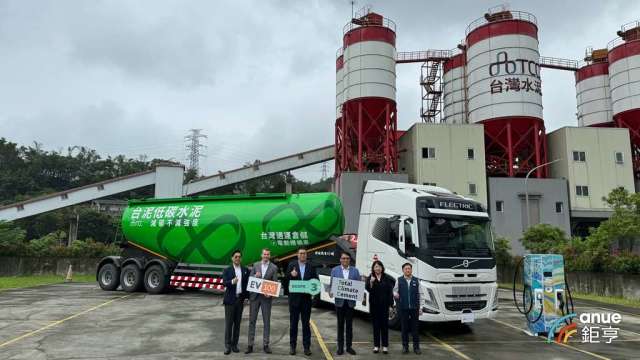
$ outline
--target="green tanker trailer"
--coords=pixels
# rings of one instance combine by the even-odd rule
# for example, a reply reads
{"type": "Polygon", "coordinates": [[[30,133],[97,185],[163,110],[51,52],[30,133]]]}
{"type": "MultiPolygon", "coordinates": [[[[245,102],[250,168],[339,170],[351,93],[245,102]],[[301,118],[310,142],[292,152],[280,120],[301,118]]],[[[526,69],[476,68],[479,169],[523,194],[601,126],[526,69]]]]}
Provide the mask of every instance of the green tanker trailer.
{"type": "Polygon", "coordinates": [[[162,293],[171,286],[179,286],[185,288],[221,288],[219,277],[223,268],[229,265],[231,253],[235,250],[242,250],[243,262],[249,264],[259,260],[262,248],[269,248],[274,259],[280,263],[294,255],[298,248],[320,249],[335,244],[331,237],[342,235],[344,228],[343,208],[339,198],[333,193],[310,193],[306,194],[269,194],[218,196],[130,201],[122,217],[122,231],[127,242],[122,256],[110,256],[101,260],[97,269],[97,281],[103,290],[114,290],[120,286],[126,291],[131,292],[143,289],[150,293],[162,293]]]}

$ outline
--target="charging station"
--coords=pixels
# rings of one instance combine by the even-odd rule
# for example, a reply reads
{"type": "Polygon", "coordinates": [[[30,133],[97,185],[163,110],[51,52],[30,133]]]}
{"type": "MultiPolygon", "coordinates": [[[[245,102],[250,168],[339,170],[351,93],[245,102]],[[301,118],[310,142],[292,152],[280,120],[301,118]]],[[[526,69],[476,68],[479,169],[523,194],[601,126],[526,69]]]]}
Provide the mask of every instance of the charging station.
{"type": "Polygon", "coordinates": [[[562,255],[552,254],[528,254],[517,265],[514,276],[513,291],[514,301],[518,309],[526,318],[527,332],[531,335],[548,334],[555,321],[563,317],[573,311],[573,303],[566,279],[564,268],[564,261],[562,255]],[[522,298],[523,308],[521,309],[516,299],[516,283],[518,270],[523,263],[522,280],[523,287],[522,298]]]}

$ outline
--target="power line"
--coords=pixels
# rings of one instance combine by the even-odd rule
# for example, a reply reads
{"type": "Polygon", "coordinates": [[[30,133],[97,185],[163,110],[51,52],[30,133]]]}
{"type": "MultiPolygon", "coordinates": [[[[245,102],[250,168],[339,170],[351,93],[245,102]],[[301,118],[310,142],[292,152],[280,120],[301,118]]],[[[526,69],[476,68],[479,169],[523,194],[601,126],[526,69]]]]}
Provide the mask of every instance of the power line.
{"type": "Polygon", "coordinates": [[[206,155],[201,153],[201,150],[207,149],[205,145],[201,143],[201,139],[205,139],[208,137],[200,132],[204,129],[189,129],[189,135],[185,136],[186,148],[187,152],[187,159],[189,163],[188,169],[194,171],[196,175],[200,172],[199,161],[200,157],[206,157],[206,155]]]}

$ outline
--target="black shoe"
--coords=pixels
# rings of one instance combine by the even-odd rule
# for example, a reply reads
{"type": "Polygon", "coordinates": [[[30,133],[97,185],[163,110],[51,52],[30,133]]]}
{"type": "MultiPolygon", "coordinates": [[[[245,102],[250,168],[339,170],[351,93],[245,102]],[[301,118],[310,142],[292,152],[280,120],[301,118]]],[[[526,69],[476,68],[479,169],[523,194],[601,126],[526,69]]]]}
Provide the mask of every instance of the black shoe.
{"type": "Polygon", "coordinates": [[[244,354],[249,354],[253,352],[253,346],[248,346],[246,352],[245,350],[244,354]]]}
{"type": "Polygon", "coordinates": [[[305,348],[307,349],[304,349],[304,355],[308,356],[312,356],[310,355],[312,354],[309,348],[305,348]]]}
{"type": "Polygon", "coordinates": [[[293,346],[292,348],[291,346],[289,354],[292,355],[296,355],[296,350],[293,346]]]}
{"type": "Polygon", "coordinates": [[[231,353],[231,349],[229,348],[225,348],[224,355],[229,355],[231,353]]]}
{"type": "Polygon", "coordinates": [[[269,346],[264,346],[263,349],[264,353],[268,354],[272,354],[272,352],[269,346]]]}
{"type": "Polygon", "coordinates": [[[352,355],[356,355],[356,353],[354,349],[350,347],[348,348],[347,348],[346,352],[352,355]]]}
{"type": "Polygon", "coordinates": [[[343,349],[339,348],[338,349],[336,353],[338,355],[343,355],[344,353],[343,349]]]}
{"type": "Polygon", "coordinates": [[[403,346],[403,348],[402,353],[404,354],[408,354],[409,352],[408,346],[403,346]]]}
{"type": "Polygon", "coordinates": [[[232,346],[231,350],[235,353],[238,353],[240,351],[237,345],[233,346],[232,346]]]}
{"type": "Polygon", "coordinates": [[[420,355],[422,353],[420,349],[421,348],[414,348],[414,353],[418,355],[420,355]]]}

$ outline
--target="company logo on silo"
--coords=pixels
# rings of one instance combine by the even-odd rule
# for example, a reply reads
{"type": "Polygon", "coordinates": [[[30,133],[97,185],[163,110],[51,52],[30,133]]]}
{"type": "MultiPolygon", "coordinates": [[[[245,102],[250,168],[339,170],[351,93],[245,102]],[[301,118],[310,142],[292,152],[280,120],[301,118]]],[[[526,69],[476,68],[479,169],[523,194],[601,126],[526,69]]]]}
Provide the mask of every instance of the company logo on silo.
{"type": "Polygon", "coordinates": [[[533,76],[539,79],[540,77],[540,65],[535,61],[521,58],[513,60],[508,60],[508,54],[505,50],[497,53],[496,58],[496,62],[491,63],[489,66],[489,72],[491,76],[508,75],[518,75],[533,76]]]}
{"type": "Polygon", "coordinates": [[[490,84],[490,88],[491,94],[514,92],[533,92],[541,95],[541,89],[540,66],[537,61],[522,58],[510,59],[506,51],[501,51],[496,54],[496,61],[489,65],[489,73],[491,77],[502,76],[510,76],[501,80],[493,79],[490,84]]]}

